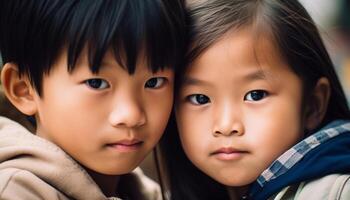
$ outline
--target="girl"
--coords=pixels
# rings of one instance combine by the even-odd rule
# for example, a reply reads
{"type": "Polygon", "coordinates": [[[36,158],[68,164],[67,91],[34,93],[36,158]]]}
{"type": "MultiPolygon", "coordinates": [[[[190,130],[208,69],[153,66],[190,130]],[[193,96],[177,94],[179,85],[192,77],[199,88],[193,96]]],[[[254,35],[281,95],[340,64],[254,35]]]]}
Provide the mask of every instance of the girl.
{"type": "Polygon", "coordinates": [[[350,175],[344,175],[350,172],[350,112],[333,66],[315,25],[306,11],[298,1],[284,0],[224,0],[202,1],[190,1],[188,5],[191,19],[190,46],[186,62],[188,66],[180,80],[175,111],[178,133],[175,131],[174,122],[170,124],[161,144],[166,166],[167,179],[165,183],[171,199],[334,199],[350,199],[350,175]]]}

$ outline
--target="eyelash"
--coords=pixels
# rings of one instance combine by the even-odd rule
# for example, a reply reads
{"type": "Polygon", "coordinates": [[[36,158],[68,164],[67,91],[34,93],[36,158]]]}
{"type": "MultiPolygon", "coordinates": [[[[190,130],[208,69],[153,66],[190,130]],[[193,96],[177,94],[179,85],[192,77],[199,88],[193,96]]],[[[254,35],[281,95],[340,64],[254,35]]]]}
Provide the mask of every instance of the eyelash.
{"type": "Polygon", "coordinates": [[[188,101],[193,104],[196,105],[203,105],[209,103],[210,103],[210,98],[205,95],[201,94],[193,94],[191,95],[190,95],[186,97],[187,101],[188,101]],[[197,102],[200,101],[205,101],[201,103],[202,102],[197,102]]]}
{"type": "Polygon", "coordinates": [[[259,101],[263,99],[269,95],[270,94],[266,91],[264,90],[253,90],[249,92],[244,96],[244,100],[247,101],[259,101]]]}
{"type": "Polygon", "coordinates": [[[89,79],[85,81],[84,81],[87,86],[92,89],[97,90],[101,90],[106,89],[110,87],[110,84],[105,80],[98,78],[92,78],[94,79],[89,79]],[[103,86],[101,89],[101,85],[103,86]]]}
{"type": "MultiPolygon", "coordinates": [[[[267,91],[263,90],[252,90],[245,95],[244,98],[245,101],[259,101],[267,97],[269,94],[267,91]]],[[[193,94],[186,97],[186,100],[195,105],[203,105],[211,102],[209,97],[205,95],[201,94],[193,94]]]]}
{"type": "Polygon", "coordinates": [[[167,79],[164,77],[154,77],[149,79],[148,79],[145,84],[145,88],[156,89],[160,88],[166,83],[167,79]],[[156,85],[154,86],[151,81],[155,81],[154,80],[158,81],[154,84],[156,85]]]}
{"type": "MultiPolygon", "coordinates": [[[[93,78],[91,79],[85,80],[84,83],[90,88],[96,90],[101,90],[106,89],[110,87],[110,84],[105,80],[98,78],[93,78]]],[[[166,82],[166,78],[162,77],[153,77],[155,78],[151,78],[145,82],[145,88],[157,89],[162,87],[165,83],[166,82]],[[155,80],[158,82],[151,82],[155,80]]]]}

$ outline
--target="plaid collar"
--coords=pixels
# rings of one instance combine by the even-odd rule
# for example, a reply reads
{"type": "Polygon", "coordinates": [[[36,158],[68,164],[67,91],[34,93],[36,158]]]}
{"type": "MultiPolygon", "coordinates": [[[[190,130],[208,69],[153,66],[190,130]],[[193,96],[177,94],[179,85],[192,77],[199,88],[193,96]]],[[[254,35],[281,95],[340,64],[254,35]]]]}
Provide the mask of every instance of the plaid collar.
{"type": "Polygon", "coordinates": [[[311,150],[330,139],[335,137],[343,133],[350,131],[350,121],[338,120],[332,122],[317,132],[298,143],[290,149],[283,154],[276,160],[258,177],[257,181],[262,188],[267,182],[276,178],[285,173],[297,163],[311,150]]]}

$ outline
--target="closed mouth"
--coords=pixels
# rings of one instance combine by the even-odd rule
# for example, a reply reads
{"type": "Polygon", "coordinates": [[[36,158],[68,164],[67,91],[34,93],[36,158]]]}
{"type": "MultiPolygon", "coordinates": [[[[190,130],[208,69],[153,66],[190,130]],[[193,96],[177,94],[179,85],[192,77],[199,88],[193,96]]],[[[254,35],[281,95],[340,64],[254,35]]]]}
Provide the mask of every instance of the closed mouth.
{"type": "Polygon", "coordinates": [[[107,146],[117,150],[125,152],[130,151],[134,151],[140,148],[144,142],[139,140],[133,139],[135,140],[123,140],[108,144],[107,145],[107,146]]]}
{"type": "Polygon", "coordinates": [[[222,148],[221,148],[211,153],[210,154],[210,155],[221,154],[226,154],[241,153],[247,153],[247,151],[244,151],[229,147],[228,148],[226,147],[222,148]]]}
{"type": "Polygon", "coordinates": [[[225,161],[230,161],[239,159],[243,157],[243,155],[247,154],[249,152],[241,150],[229,147],[230,148],[225,147],[223,148],[217,149],[217,150],[211,153],[210,152],[210,156],[212,156],[218,159],[218,160],[225,161]]]}

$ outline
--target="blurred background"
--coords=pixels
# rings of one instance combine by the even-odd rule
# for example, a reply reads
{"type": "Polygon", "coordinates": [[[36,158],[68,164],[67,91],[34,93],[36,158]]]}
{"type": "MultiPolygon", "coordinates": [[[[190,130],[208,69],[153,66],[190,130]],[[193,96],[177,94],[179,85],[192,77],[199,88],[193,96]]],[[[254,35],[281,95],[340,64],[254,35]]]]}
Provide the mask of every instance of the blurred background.
{"type": "Polygon", "coordinates": [[[335,66],[337,72],[342,83],[343,88],[346,93],[349,105],[350,105],[350,0],[299,0],[309,12],[311,16],[316,23],[318,27],[326,45],[329,53],[335,66]]]}
{"type": "MultiPolygon", "coordinates": [[[[300,0],[316,23],[318,27],[333,61],[345,92],[346,92],[349,104],[350,106],[350,0],[300,0]]],[[[0,115],[6,116],[19,122],[31,129],[30,125],[23,115],[20,114],[10,103],[6,101],[2,92],[1,83],[0,84],[0,115]]],[[[143,169],[145,174],[158,182],[153,155],[152,152],[141,164],[141,168],[143,169]]],[[[2,66],[2,62],[0,57],[0,66],[2,66]]]]}

